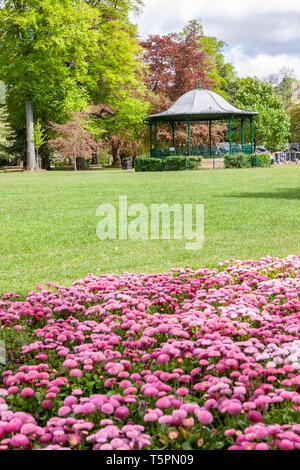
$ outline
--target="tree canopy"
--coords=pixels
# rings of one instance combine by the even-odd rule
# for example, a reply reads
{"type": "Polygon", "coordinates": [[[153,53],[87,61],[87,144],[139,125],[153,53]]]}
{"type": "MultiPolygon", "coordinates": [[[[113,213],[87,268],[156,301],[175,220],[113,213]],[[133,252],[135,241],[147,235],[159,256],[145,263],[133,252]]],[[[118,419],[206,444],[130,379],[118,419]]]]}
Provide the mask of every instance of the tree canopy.
{"type": "MultiPolygon", "coordinates": [[[[260,144],[266,146],[270,151],[283,150],[286,148],[290,132],[290,121],[289,117],[285,111],[281,97],[275,93],[272,84],[263,82],[257,78],[249,78],[239,80],[239,88],[236,97],[235,105],[242,109],[248,109],[259,112],[259,115],[254,118],[254,145],[260,144]]],[[[245,138],[249,140],[249,132],[246,131],[245,138]]]]}

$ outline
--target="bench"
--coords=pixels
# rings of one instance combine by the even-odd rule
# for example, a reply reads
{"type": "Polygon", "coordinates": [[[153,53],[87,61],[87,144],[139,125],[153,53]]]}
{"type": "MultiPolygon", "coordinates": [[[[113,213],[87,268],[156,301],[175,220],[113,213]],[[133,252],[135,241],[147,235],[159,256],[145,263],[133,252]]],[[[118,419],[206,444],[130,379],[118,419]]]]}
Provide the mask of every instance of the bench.
{"type": "Polygon", "coordinates": [[[5,173],[12,172],[23,172],[24,170],[24,168],[20,166],[5,166],[7,167],[3,167],[3,168],[5,172],[5,173]]]}
{"type": "Polygon", "coordinates": [[[100,164],[92,164],[89,166],[89,170],[94,170],[103,169],[103,166],[100,164]]]}

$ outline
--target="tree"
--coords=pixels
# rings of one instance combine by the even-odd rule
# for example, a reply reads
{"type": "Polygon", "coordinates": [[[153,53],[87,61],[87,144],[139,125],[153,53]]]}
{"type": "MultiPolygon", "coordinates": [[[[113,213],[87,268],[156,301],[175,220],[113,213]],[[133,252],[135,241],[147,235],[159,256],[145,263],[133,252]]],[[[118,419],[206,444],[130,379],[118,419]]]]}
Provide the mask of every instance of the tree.
{"type": "Polygon", "coordinates": [[[140,42],[141,46],[145,49],[144,56],[144,61],[148,65],[149,73],[146,77],[145,81],[149,90],[156,93],[161,93],[166,96],[172,101],[174,101],[184,94],[197,86],[198,79],[200,79],[202,87],[211,89],[213,85],[212,80],[208,78],[208,72],[211,67],[206,53],[200,50],[197,41],[193,38],[192,34],[183,37],[178,34],[173,33],[161,36],[157,35],[150,35],[147,40],[140,42]]]}
{"type": "MultiPolygon", "coordinates": [[[[270,151],[283,150],[286,148],[290,132],[290,120],[284,109],[284,106],[281,97],[274,92],[274,86],[270,83],[266,83],[256,78],[247,77],[249,78],[239,80],[239,89],[236,95],[235,105],[242,109],[248,109],[259,112],[259,115],[254,118],[254,150],[258,144],[266,146],[270,151]]],[[[249,128],[245,132],[245,138],[250,142],[249,128]]]]}
{"type": "Polygon", "coordinates": [[[1,105],[3,106],[0,106],[0,158],[5,158],[15,143],[15,140],[16,136],[10,124],[9,119],[9,118],[6,106],[1,105]]]}
{"type": "Polygon", "coordinates": [[[0,13],[0,76],[7,86],[7,100],[10,112],[19,128],[23,126],[26,105],[28,169],[35,169],[36,165],[34,146],[33,111],[43,122],[59,120],[71,111],[82,109],[88,102],[89,91],[96,83],[97,77],[88,65],[97,57],[99,33],[98,28],[94,26],[97,22],[98,10],[83,0],[26,0],[17,2],[12,0],[5,0],[1,2],[0,13]]]}
{"type": "MultiPolygon", "coordinates": [[[[155,114],[166,110],[177,99],[183,94],[197,87],[198,78],[200,78],[202,88],[209,88],[213,87],[213,82],[208,76],[212,67],[204,50],[199,47],[198,36],[194,30],[186,30],[185,34],[171,34],[163,36],[154,35],[149,37],[146,41],[142,41],[141,45],[145,48],[144,59],[148,66],[149,72],[145,79],[149,90],[148,99],[151,104],[151,113],[155,114]]],[[[191,124],[190,131],[191,145],[197,145],[201,144],[208,145],[209,141],[209,128],[207,123],[191,124]]],[[[171,124],[160,123],[157,129],[157,138],[160,144],[166,147],[173,147],[171,124]]],[[[176,122],[175,145],[180,146],[187,145],[188,135],[186,124],[176,122]]],[[[217,145],[225,129],[224,125],[215,125],[212,129],[212,142],[217,145]]],[[[144,143],[148,138],[148,132],[144,132],[144,143]]],[[[196,30],[200,26],[195,23],[196,30]]]]}
{"type": "Polygon", "coordinates": [[[113,115],[113,112],[105,106],[91,106],[90,108],[80,112],[73,112],[70,120],[64,124],[50,122],[50,130],[56,135],[48,141],[50,148],[60,153],[62,157],[67,158],[73,161],[75,171],[77,170],[79,158],[85,160],[92,159],[101,144],[97,139],[97,138],[101,132],[99,129],[95,130],[92,120],[96,118],[100,118],[104,119],[103,114],[113,115]],[[98,136],[95,135],[97,132],[98,136]]]}
{"type": "Polygon", "coordinates": [[[295,104],[290,107],[287,111],[290,117],[291,123],[291,142],[296,142],[294,143],[300,142],[300,104],[295,104]]]}
{"type": "Polygon", "coordinates": [[[135,9],[142,3],[125,0],[119,2],[108,0],[106,6],[103,10],[103,2],[96,2],[101,13],[101,22],[99,44],[99,57],[96,65],[99,76],[99,87],[92,96],[94,103],[104,103],[114,110],[114,116],[100,124],[105,130],[103,136],[112,149],[113,167],[121,167],[121,160],[120,156],[122,149],[133,144],[137,136],[145,127],[143,122],[145,115],[149,109],[149,105],[147,101],[147,90],[143,80],[145,73],[145,66],[143,62],[143,51],[137,40],[137,28],[129,21],[128,16],[130,9],[135,9]]]}
{"type": "Polygon", "coordinates": [[[237,77],[233,65],[225,62],[225,59],[222,51],[227,44],[223,41],[219,40],[215,37],[205,35],[203,26],[200,19],[189,20],[189,23],[185,26],[180,34],[185,38],[192,37],[198,44],[199,51],[204,51],[208,58],[210,64],[210,68],[207,73],[208,78],[212,80],[213,84],[213,90],[228,100],[232,99],[237,89],[237,77]]]}
{"type": "Polygon", "coordinates": [[[45,131],[42,126],[42,125],[39,119],[34,125],[34,145],[36,153],[37,163],[37,168],[41,170],[41,163],[39,154],[39,150],[42,145],[46,142],[46,138],[45,131]]]}
{"type": "Polygon", "coordinates": [[[128,97],[115,104],[114,109],[115,115],[104,122],[105,129],[104,140],[110,144],[112,149],[113,161],[112,165],[115,167],[121,167],[121,152],[130,149],[135,150],[135,143],[140,136],[145,130],[144,118],[150,108],[149,103],[142,98],[134,96],[128,96],[128,97]]]}

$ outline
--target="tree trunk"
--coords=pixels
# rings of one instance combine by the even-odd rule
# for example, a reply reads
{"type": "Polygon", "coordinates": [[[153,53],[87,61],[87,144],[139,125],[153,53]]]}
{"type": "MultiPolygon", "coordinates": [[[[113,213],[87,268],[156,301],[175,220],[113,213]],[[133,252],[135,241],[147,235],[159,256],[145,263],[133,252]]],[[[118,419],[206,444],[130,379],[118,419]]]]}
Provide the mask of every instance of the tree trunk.
{"type": "Polygon", "coordinates": [[[113,160],[112,167],[117,168],[122,168],[121,160],[120,155],[121,143],[119,142],[112,144],[112,148],[113,160]]]}
{"type": "Polygon", "coordinates": [[[77,160],[78,159],[74,158],[74,171],[77,171],[77,160]]]}
{"type": "Polygon", "coordinates": [[[41,170],[41,159],[39,153],[39,151],[40,150],[36,149],[36,158],[37,166],[37,170],[41,170]]]}
{"type": "Polygon", "coordinates": [[[76,165],[78,170],[85,170],[86,168],[86,162],[84,158],[82,157],[77,157],[76,160],[76,165]]]}
{"type": "Polygon", "coordinates": [[[30,171],[35,171],[36,169],[36,163],[34,143],[34,136],[33,113],[33,109],[32,102],[31,100],[27,100],[25,101],[26,111],[26,115],[27,137],[27,169],[30,171]]]}

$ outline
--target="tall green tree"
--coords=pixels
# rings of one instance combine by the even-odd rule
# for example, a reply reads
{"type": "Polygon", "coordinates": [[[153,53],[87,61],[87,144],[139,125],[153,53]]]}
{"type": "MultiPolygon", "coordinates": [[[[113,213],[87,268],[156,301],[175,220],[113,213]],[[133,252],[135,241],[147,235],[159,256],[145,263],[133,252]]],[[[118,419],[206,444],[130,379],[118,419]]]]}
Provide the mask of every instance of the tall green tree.
{"type": "Polygon", "coordinates": [[[143,80],[146,70],[143,60],[143,50],[137,39],[137,27],[129,21],[128,15],[130,11],[137,10],[142,5],[141,1],[124,0],[116,1],[109,0],[103,1],[88,1],[98,8],[100,17],[99,36],[99,46],[98,59],[95,65],[99,77],[98,87],[92,95],[93,101],[97,103],[103,103],[109,106],[114,112],[110,119],[100,120],[99,125],[104,130],[103,137],[111,146],[114,167],[121,167],[121,161],[120,156],[121,150],[133,144],[136,138],[144,127],[143,120],[149,109],[147,98],[147,89],[143,80]]]}
{"type": "Polygon", "coordinates": [[[98,10],[83,0],[3,0],[0,7],[0,78],[7,84],[7,104],[17,126],[22,127],[26,111],[27,133],[27,163],[28,169],[35,169],[36,163],[34,145],[33,113],[44,122],[60,120],[66,113],[81,109],[87,105],[89,97],[89,90],[96,86],[97,77],[91,70],[89,64],[97,59],[99,32],[96,26],[98,15],[98,10]]]}
{"type": "MultiPolygon", "coordinates": [[[[254,118],[254,147],[260,144],[265,146],[270,151],[284,150],[288,141],[290,132],[290,119],[285,111],[282,99],[275,92],[272,84],[263,82],[257,78],[248,77],[244,79],[239,79],[239,89],[236,95],[235,105],[241,109],[248,109],[259,112],[259,115],[254,118]]],[[[249,128],[245,128],[245,140],[250,141],[249,128]]]]}
{"type": "Polygon", "coordinates": [[[118,115],[118,103],[135,97],[139,100],[142,93],[143,84],[141,78],[141,51],[136,36],[136,26],[129,21],[129,12],[138,11],[142,4],[141,0],[5,0],[0,7],[0,78],[4,80],[8,86],[8,103],[10,111],[18,127],[23,127],[26,108],[28,168],[33,170],[36,166],[36,159],[34,150],[33,121],[39,119],[44,126],[48,121],[65,124],[72,114],[86,108],[91,100],[95,103],[104,103],[115,108],[118,115]]]}
{"type": "Polygon", "coordinates": [[[298,143],[300,142],[300,103],[291,106],[287,111],[290,117],[291,123],[291,142],[298,143]]]}
{"type": "Polygon", "coordinates": [[[8,156],[8,154],[15,143],[16,136],[14,131],[11,126],[6,106],[1,105],[0,108],[0,158],[4,158],[8,156]]]}
{"type": "Polygon", "coordinates": [[[214,91],[218,93],[226,99],[233,99],[238,87],[236,74],[233,65],[225,61],[223,50],[227,45],[224,41],[220,40],[215,37],[206,35],[202,24],[201,23],[201,19],[193,19],[195,20],[190,20],[181,33],[182,36],[187,37],[191,36],[198,42],[200,50],[203,50],[206,54],[210,62],[210,66],[207,71],[208,78],[212,79],[214,91]]]}

